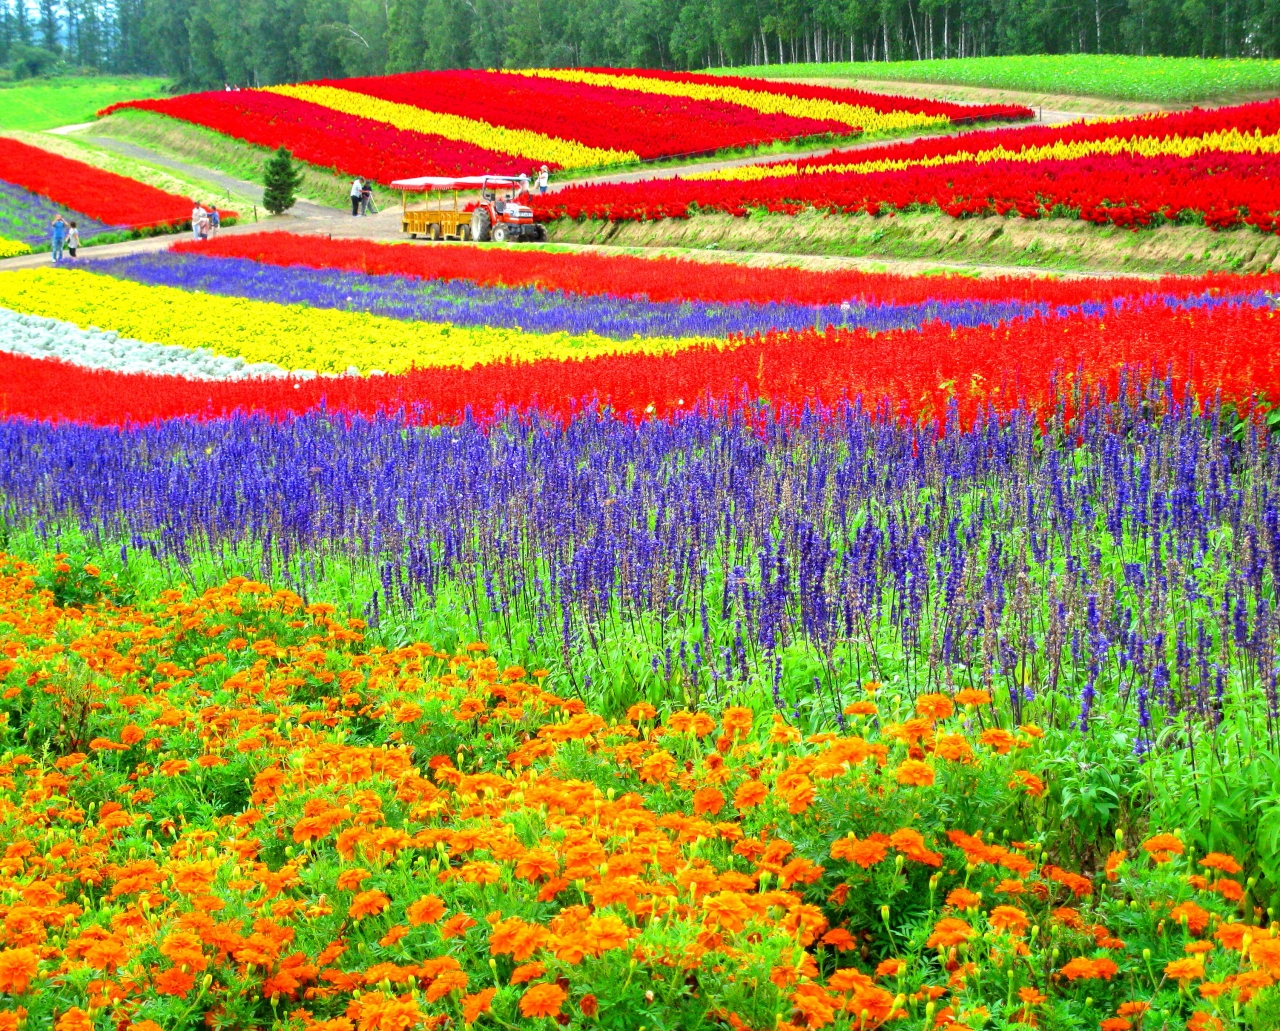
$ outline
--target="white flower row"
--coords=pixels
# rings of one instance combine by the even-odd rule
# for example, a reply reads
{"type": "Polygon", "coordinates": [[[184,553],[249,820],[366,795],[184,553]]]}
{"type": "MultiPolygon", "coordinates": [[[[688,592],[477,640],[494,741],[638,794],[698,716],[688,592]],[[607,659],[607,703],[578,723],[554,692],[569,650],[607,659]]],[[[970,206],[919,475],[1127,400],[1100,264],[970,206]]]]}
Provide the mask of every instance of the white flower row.
{"type": "MultiPolygon", "coordinates": [[[[232,380],[290,376],[288,371],[269,363],[246,363],[243,358],[221,356],[203,348],[194,349],[121,338],[118,333],[92,328],[85,330],[71,323],[50,318],[26,315],[0,308],[0,350],[37,358],[56,358],[82,367],[122,372],[180,376],[196,380],[232,380]]],[[[316,373],[292,372],[295,378],[312,378],[316,373]]]]}

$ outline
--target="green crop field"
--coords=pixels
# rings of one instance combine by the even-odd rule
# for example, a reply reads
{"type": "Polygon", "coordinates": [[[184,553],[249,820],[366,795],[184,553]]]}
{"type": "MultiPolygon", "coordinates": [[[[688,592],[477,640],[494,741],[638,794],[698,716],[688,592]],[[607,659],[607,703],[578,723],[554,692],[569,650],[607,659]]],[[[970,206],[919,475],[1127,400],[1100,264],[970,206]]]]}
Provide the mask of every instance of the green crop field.
{"type": "Polygon", "coordinates": [[[0,129],[9,130],[17,129],[35,131],[93,120],[98,110],[115,102],[161,95],[166,79],[155,77],[96,76],[33,80],[0,87],[0,129]]]}
{"type": "Polygon", "coordinates": [[[1231,60],[1074,54],[1020,56],[893,62],[850,62],[774,66],[748,69],[722,69],[723,74],[748,74],[774,78],[823,77],[949,84],[1030,92],[1091,96],[1163,103],[1179,103],[1230,97],[1248,93],[1280,91],[1280,61],[1247,59],[1231,60]]]}

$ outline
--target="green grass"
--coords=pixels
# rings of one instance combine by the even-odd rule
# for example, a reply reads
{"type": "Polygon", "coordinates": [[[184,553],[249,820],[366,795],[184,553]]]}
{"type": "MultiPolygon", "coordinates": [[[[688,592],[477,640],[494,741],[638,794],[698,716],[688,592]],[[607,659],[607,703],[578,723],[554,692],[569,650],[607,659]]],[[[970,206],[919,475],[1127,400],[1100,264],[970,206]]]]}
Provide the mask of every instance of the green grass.
{"type": "Polygon", "coordinates": [[[0,86],[0,129],[36,131],[94,120],[97,110],[120,101],[161,96],[166,80],[158,77],[72,77],[26,81],[17,84],[0,86]]]}
{"type": "Polygon", "coordinates": [[[1089,96],[1160,103],[1184,103],[1210,99],[1223,99],[1249,93],[1280,92],[1280,60],[1227,60],[1109,55],[1033,55],[1001,57],[892,62],[846,62],[823,64],[806,64],[715,70],[721,74],[748,75],[771,78],[829,77],[945,84],[1044,93],[1089,96]]]}

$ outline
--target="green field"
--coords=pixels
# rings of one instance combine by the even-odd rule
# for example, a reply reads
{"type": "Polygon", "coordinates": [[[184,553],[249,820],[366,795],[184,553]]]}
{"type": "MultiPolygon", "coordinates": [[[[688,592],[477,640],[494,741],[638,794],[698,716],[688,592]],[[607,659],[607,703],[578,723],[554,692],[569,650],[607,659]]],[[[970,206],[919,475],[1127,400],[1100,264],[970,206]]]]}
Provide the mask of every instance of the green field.
{"type": "Polygon", "coordinates": [[[91,121],[101,108],[120,101],[161,96],[166,80],[158,77],[105,76],[101,77],[71,77],[30,81],[0,87],[0,129],[35,131],[91,121]]]}
{"type": "Polygon", "coordinates": [[[947,84],[1028,92],[1090,96],[1160,103],[1182,103],[1231,97],[1251,93],[1280,92],[1280,61],[1247,59],[1233,60],[1068,54],[892,62],[851,62],[785,65],[746,69],[718,69],[717,73],[775,78],[823,77],[947,84]]]}

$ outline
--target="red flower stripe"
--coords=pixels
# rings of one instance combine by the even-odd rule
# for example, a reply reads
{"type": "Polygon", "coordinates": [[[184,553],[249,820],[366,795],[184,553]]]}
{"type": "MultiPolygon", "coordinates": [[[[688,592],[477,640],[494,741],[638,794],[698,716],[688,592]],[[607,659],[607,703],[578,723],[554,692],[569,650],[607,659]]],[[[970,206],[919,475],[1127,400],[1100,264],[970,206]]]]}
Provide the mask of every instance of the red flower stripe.
{"type": "Polygon", "coordinates": [[[451,175],[472,174],[478,171],[506,174],[520,172],[511,156],[454,140],[395,128],[383,122],[347,115],[318,105],[275,94],[248,90],[236,92],[217,91],[185,95],[169,99],[131,101],[113,105],[99,114],[125,108],[148,110],[195,124],[269,149],[286,146],[296,157],[311,164],[349,174],[366,175],[380,183],[428,174],[451,175]]]}
{"type": "Polygon", "coordinates": [[[191,199],[166,192],[128,178],[4,137],[0,142],[0,179],[47,197],[54,202],[111,226],[124,227],[147,227],[181,223],[189,219],[193,204],[191,199]]]}
{"type": "Polygon", "coordinates": [[[1187,111],[1090,122],[1076,122],[1050,126],[1032,125],[1014,129],[980,130],[949,136],[940,136],[834,153],[795,162],[799,167],[815,169],[828,165],[844,165],[888,160],[899,161],[944,156],[963,152],[978,153],[998,146],[1013,151],[1058,143],[1087,142],[1117,138],[1128,139],[1184,137],[1198,137],[1234,129],[1242,133],[1270,136],[1280,132],[1280,99],[1212,110],[1192,109],[1187,111]]]}
{"type": "Polygon", "coordinates": [[[1275,155],[1204,154],[1192,159],[1169,158],[1095,157],[1059,162],[997,162],[873,173],[793,176],[751,182],[666,180],[634,184],[571,187],[535,201],[535,216],[544,221],[559,217],[622,220],[689,217],[691,206],[743,216],[756,207],[792,215],[808,208],[854,213],[934,206],[953,216],[1016,214],[1030,218],[1069,213],[1089,221],[1134,227],[1199,215],[1213,228],[1229,228],[1244,222],[1264,232],[1276,232],[1280,210],[1280,180],[1275,176],[1275,155]]]}
{"type": "Polygon", "coordinates": [[[807,403],[830,404],[859,395],[870,405],[887,398],[894,412],[909,418],[943,418],[952,399],[966,422],[987,402],[1006,409],[1020,399],[1038,408],[1051,402],[1054,374],[1082,370],[1088,382],[1113,384],[1124,369],[1170,375],[1178,391],[1187,384],[1203,397],[1219,391],[1226,400],[1247,400],[1260,392],[1280,397],[1280,322],[1274,311],[1243,306],[1189,311],[1133,303],[1101,320],[1080,315],[1019,320],[1002,326],[955,330],[935,322],[917,330],[870,334],[860,330],[772,334],[725,348],[698,347],[663,356],[617,355],[586,360],[496,364],[464,370],[433,367],[391,377],[304,381],[194,382],[178,378],[90,371],[55,361],[0,354],[0,415],[118,425],[184,416],[207,418],[253,409],[281,417],[319,406],[355,413],[401,411],[417,422],[452,422],[469,413],[483,421],[510,410],[534,410],[562,420],[593,400],[608,404],[620,415],[666,417],[706,400],[737,406],[763,399],[792,409],[807,403]]]}
{"type": "Polygon", "coordinates": [[[1158,281],[1131,277],[1063,279],[1030,276],[978,278],[967,276],[925,277],[854,271],[821,271],[788,267],[758,268],[727,262],[699,262],[670,258],[652,258],[584,252],[562,253],[434,246],[418,247],[358,240],[329,240],[280,232],[225,236],[198,244],[183,240],[170,250],[212,256],[243,258],[274,265],[332,268],[375,275],[392,274],[426,279],[467,280],[486,286],[532,286],[575,294],[644,297],[652,301],[766,302],[773,301],[807,304],[839,304],[842,300],[889,303],[919,303],[931,300],[1024,300],[1066,305],[1153,293],[1179,297],[1206,292],[1233,293],[1280,290],[1280,275],[1244,276],[1225,273],[1193,277],[1166,277],[1158,281]]]}
{"type": "Polygon", "coordinates": [[[581,70],[599,74],[630,75],[668,81],[731,86],[760,92],[868,106],[880,111],[902,111],[947,117],[955,124],[983,121],[1015,120],[1033,117],[1034,111],[1022,105],[985,105],[965,104],[875,93],[853,89],[826,87],[745,77],[673,72],[649,69],[586,68],[581,70]]]}
{"type": "Polygon", "coordinates": [[[829,133],[848,135],[850,129],[842,123],[758,112],[732,103],[700,101],[502,73],[466,70],[410,73],[389,76],[324,81],[320,83],[408,105],[479,120],[509,128],[529,130],[599,148],[633,152],[646,159],[717,150],[829,133]]]}

